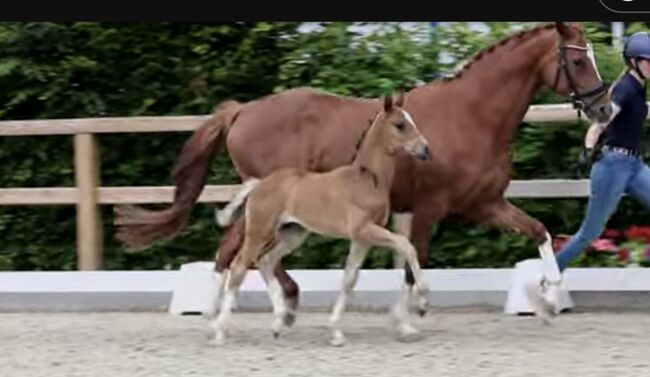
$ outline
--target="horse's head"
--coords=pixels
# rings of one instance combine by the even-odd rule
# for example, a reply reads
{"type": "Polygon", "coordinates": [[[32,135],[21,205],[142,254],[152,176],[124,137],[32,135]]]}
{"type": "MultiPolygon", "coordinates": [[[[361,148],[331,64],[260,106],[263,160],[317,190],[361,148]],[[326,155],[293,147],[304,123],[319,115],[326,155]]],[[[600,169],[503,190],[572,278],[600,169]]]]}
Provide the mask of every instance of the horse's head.
{"type": "Polygon", "coordinates": [[[588,41],[580,24],[557,22],[555,26],[557,34],[557,44],[549,54],[549,58],[544,61],[543,76],[545,83],[553,89],[556,93],[569,96],[574,106],[583,111],[591,121],[605,123],[609,121],[612,115],[612,107],[605,83],[602,80],[597,67],[592,46],[588,41]]]}
{"type": "Polygon", "coordinates": [[[431,156],[429,147],[427,141],[420,132],[410,114],[403,109],[404,99],[404,94],[400,91],[395,98],[389,95],[384,97],[383,106],[383,112],[379,114],[377,121],[382,129],[384,135],[383,140],[391,151],[395,151],[399,149],[406,151],[410,155],[415,156],[422,160],[427,160],[431,156]]]}

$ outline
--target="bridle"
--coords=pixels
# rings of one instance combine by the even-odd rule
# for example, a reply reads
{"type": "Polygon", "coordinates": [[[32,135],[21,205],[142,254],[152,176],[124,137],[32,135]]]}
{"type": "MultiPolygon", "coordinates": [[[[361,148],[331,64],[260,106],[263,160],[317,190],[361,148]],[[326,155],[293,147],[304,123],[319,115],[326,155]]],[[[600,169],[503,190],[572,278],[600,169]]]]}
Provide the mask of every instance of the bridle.
{"type": "MultiPolygon", "coordinates": [[[[589,109],[607,92],[608,86],[601,80],[597,86],[583,93],[580,93],[571,74],[567,57],[567,50],[570,49],[582,51],[588,54],[593,53],[592,47],[584,47],[570,44],[566,44],[564,40],[560,40],[558,48],[559,52],[559,62],[553,87],[554,92],[559,82],[561,70],[564,75],[571,91],[569,98],[575,109],[585,111],[589,109]],[[587,102],[583,99],[593,97],[594,97],[592,101],[587,102]]],[[[595,66],[595,62],[592,57],[592,62],[595,66]]]]}

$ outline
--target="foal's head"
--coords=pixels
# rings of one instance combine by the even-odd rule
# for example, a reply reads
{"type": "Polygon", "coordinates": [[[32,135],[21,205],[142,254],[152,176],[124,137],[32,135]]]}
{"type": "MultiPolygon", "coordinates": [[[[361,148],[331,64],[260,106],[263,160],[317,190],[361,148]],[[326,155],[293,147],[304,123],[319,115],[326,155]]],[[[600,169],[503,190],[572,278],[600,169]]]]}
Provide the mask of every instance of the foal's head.
{"type": "Polygon", "coordinates": [[[391,153],[401,149],[405,151],[409,154],[422,160],[426,160],[430,158],[430,150],[427,142],[418,129],[411,115],[402,108],[404,101],[404,94],[400,91],[395,99],[390,95],[384,97],[383,106],[383,110],[377,117],[375,126],[380,127],[382,135],[382,141],[391,153]]]}
{"type": "Polygon", "coordinates": [[[555,25],[557,42],[549,53],[548,63],[543,68],[543,75],[545,83],[557,93],[563,95],[569,95],[575,107],[583,110],[592,121],[605,122],[610,120],[612,113],[612,108],[606,86],[600,76],[596,63],[593,48],[586,38],[584,30],[579,23],[571,23],[557,22],[555,25]]]}

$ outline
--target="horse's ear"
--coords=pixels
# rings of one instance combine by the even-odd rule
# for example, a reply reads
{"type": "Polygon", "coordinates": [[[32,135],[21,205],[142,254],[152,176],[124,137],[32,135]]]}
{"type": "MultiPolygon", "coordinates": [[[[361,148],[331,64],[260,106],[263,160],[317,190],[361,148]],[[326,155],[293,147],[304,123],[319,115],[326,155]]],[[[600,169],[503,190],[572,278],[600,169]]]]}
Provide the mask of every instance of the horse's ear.
{"type": "Polygon", "coordinates": [[[395,104],[395,106],[399,107],[403,107],[404,101],[404,93],[401,89],[396,95],[395,104]]]}
{"type": "Polygon", "coordinates": [[[386,95],[384,96],[383,107],[385,112],[389,112],[392,111],[393,107],[393,100],[391,95],[386,95]]]}
{"type": "Polygon", "coordinates": [[[570,27],[568,23],[562,22],[556,22],[555,25],[557,31],[561,36],[565,37],[569,37],[570,35],[570,27]]]}

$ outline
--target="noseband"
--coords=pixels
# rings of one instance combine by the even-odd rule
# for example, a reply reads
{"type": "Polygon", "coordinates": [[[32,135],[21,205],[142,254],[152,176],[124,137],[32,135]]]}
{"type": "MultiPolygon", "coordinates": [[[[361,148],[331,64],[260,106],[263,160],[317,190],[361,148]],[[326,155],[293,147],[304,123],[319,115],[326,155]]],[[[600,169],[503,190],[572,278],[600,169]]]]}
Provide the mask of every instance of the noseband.
{"type": "Polygon", "coordinates": [[[567,56],[567,49],[573,49],[589,53],[590,48],[576,45],[567,44],[562,40],[558,48],[560,53],[559,56],[559,62],[553,87],[554,92],[559,82],[561,70],[564,75],[569,85],[571,91],[569,98],[575,109],[584,111],[589,109],[607,92],[608,86],[601,80],[597,86],[583,93],[580,93],[571,74],[569,67],[567,56]],[[585,103],[584,98],[595,97],[590,101],[585,103]]]}

